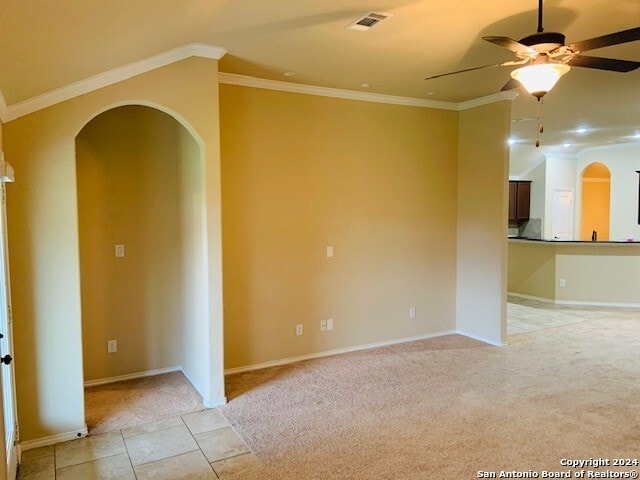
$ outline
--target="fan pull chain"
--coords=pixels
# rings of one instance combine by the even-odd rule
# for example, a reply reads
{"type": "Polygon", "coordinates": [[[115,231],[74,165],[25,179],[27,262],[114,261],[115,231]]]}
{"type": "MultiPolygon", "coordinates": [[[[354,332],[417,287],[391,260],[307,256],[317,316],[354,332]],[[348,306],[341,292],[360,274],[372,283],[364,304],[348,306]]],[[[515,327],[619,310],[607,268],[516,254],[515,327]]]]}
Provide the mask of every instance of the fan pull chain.
{"type": "Polygon", "coordinates": [[[543,102],[542,98],[538,98],[538,111],[537,116],[538,126],[538,130],[536,134],[536,139],[535,146],[538,147],[540,146],[540,136],[544,131],[544,126],[542,122],[542,110],[543,102]]]}

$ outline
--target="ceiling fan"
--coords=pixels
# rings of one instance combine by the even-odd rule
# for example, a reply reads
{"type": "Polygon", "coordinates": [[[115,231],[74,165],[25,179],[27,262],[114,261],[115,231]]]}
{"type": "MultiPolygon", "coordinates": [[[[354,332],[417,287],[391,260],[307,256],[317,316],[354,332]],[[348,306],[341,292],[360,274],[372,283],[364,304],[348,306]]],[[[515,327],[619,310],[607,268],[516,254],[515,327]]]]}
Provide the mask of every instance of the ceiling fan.
{"type": "Polygon", "coordinates": [[[432,76],[425,79],[428,80],[450,75],[492,67],[523,65],[523,67],[511,71],[511,79],[503,86],[502,91],[513,89],[522,84],[526,90],[540,100],[571,67],[581,67],[618,72],[629,72],[640,67],[640,62],[582,55],[582,52],[619,44],[640,40],[640,27],[613,33],[565,45],[565,35],[561,33],[545,32],[542,25],[543,13],[543,0],[538,0],[538,25],[537,32],[516,41],[508,37],[496,36],[486,36],[482,39],[512,51],[519,59],[500,63],[480,66],[432,76]]]}

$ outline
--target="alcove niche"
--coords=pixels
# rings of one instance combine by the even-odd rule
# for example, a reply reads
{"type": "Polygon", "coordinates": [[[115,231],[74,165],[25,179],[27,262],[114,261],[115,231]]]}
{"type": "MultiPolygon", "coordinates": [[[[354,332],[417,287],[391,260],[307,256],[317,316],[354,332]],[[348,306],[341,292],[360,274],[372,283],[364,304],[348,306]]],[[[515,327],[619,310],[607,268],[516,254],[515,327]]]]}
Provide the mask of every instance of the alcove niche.
{"type": "Polygon", "coordinates": [[[603,164],[599,162],[594,162],[587,166],[581,175],[582,189],[581,216],[581,240],[585,241],[593,239],[595,233],[598,241],[609,241],[610,219],[610,187],[611,175],[609,169],[603,164]]]}
{"type": "Polygon", "coordinates": [[[76,164],[81,285],[83,366],[85,384],[177,370],[181,370],[201,394],[209,376],[209,352],[207,322],[206,261],[202,148],[185,127],[170,115],[148,106],[128,105],[111,109],[93,118],[76,136],[76,164]],[[117,352],[108,353],[108,341],[117,340],[117,352]]]}

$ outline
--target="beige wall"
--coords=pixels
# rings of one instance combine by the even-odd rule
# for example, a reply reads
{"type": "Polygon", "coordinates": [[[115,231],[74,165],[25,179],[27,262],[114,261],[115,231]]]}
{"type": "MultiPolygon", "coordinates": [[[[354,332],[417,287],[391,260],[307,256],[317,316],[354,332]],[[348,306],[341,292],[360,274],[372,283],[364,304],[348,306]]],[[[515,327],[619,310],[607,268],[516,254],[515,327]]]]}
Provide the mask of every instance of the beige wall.
{"type": "Polygon", "coordinates": [[[538,297],[551,299],[555,298],[556,271],[555,250],[553,246],[540,246],[523,243],[510,242],[508,248],[508,292],[528,295],[538,297]]]}
{"type": "Polygon", "coordinates": [[[186,352],[196,352],[191,376],[208,369],[207,357],[201,354],[206,337],[202,333],[205,322],[204,271],[201,171],[200,147],[187,130],[169,115],[149,107],[127,106],[111,110],[95,118],[79,133],[76,142],[84,379],[93,380],[155,369],[184,365],[186,352]],[[118,352],[107,354],[106,343],[111,339],[118,340],[118,352]],[[125,244],[125,258],[114,257],[114,244],[125,244]]]}
{"type": "Polygon", "coordinates": [[[531,243],[511,240],[509,244],[509,292],[518,293],[567,303],[576,302],[615,304],[640,306],[640,244],[585,244],[531,243]],[[565,287],[560,286],[560,279],[565,281],[565,287]]]}
{"type": "Polygon", "coordinates": [[[223,400],[222,356],[220,192],[217,60],[190,58],[107,87],[17,119],[4,125],[4,145],[7,159],[14,167],[19,181],[8,192],[9,241],[13,295],[18,408],[22,440],[26,440],[82,430],[84,423],[79,258],[75,149],[75,136],[94,115],[116,105],[131,103],[148,103],[174,113],[196,135],[204,150],[205,213],[207,258],[208,337],[211,345],[209,357],[211,383],[202,386],[211,403],[223,400]]]}
{"type": "Polygon", "coordinates": [[[507,141],[510,131],[511,101],[503,101],[460,112],[459,130],[457,234],[457,326],[460,331],[495,344],[501,344],[506,341],[507,234],[508,183],[509,153],[507,141]]]}
{"type": "Polygon", "coordinates": [[[457,112],[343,100],[225,85],[221,85],[221,119],[223,198],[223,235],[225,302],[225,367],[230,368],[356,345],[455,329],[457,112]],[[320,333],[320,320],[334,318],[335,331],[320,333]],[[295,324],[304,324],[304,336],[295,336],[295,324]],[[417,308],[417,318],[410,320],[408,313],[411,305],[417,308]],[[334,258],[326,258],[326,246],[334,246],[334,258]]]}
{"type": "Polygon", "coordinates": [[[598,245],[576,246],[558,246],[556,253],[556,300],[561,301],[592,302],[614,304],[630,304],[640,307],[640,245],[628,245],[624,244],[619,246],[598,245]],[[559,287],[560,279],[565,279],[565,287],[559,287]]]}

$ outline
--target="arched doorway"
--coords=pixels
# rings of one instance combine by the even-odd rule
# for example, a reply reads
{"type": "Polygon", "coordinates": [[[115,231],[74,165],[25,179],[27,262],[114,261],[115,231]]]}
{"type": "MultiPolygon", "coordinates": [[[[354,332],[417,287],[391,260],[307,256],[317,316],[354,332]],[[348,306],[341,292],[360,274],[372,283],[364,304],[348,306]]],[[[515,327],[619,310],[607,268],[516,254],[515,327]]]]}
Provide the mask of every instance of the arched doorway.
{"type": "Polygon", "coordinates": [[[609,169],[603,164],[599,162],[594,162],[586,167],[581,176],[582,195],[581,210],[581,240],[586,241],[591,240],[596,237],[598,241],[609,241],[610,210],[610,187],[611,175],[609,169]]]}
{"type": "MultiPolygon", "coordinates": [[[[209,341],[207,321],[206,260],[201,144],[183,125],[170,115],[149,106],[127,105],[108,110],[93,118],[76,136],[76,167],[81,285],[83,363],[85,385],[95,385],[171,372],[181,371],[204,397],[209,377],[209,341]]],[[[173,375],[167,388],[184,393],[189,398],[148,405],[143,402],[131,410],[104,420],[103,412],[94,418],[87,403],[86,412],[90,432],[121,428],[121,423],[136,417],[143,422],[202,408],[202,400],[198,401],[173,375]]]]}

